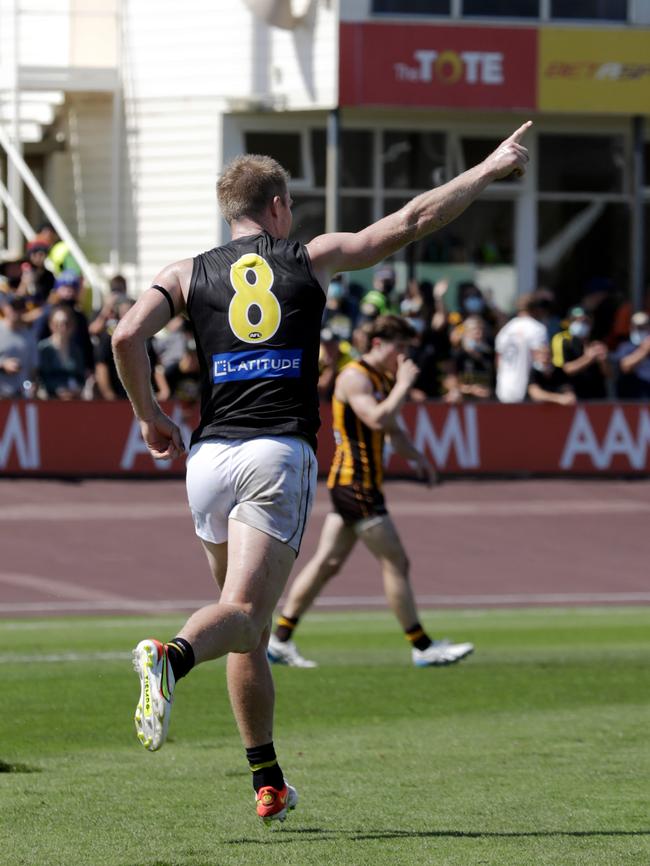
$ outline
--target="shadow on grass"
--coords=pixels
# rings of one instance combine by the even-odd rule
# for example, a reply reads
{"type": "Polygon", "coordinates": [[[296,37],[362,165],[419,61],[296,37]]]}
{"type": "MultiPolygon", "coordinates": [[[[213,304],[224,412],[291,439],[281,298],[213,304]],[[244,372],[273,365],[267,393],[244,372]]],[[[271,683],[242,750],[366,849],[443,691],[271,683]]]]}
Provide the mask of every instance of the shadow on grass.
{"type": "Polygon", "coordinates": [[[0,760],[0,773],[35,773],[40,772],[39,768],[20,763],[10,762],[5,762],[4,760],[0,760]]]}
{"type": "Polygon", "coordinates": [[[263,838],[243,838],[224,840],[222,844],[237,845],[264,845],[270,842],[284,844],[288,843],[312,841],[316,842],[327,841],[364,841],[409,838],[455,838],[480,839],[503,838],[550,838],[635,837],[650,836],[650,829],[623,831],[625,830],[563,831],[559,830],[535,831],[512,831],[496,832],[440,830],[434,831],[424,831],[389,829],[378,831],[340,830],[329,830],[321,828],[281,828],[263,838]]]}

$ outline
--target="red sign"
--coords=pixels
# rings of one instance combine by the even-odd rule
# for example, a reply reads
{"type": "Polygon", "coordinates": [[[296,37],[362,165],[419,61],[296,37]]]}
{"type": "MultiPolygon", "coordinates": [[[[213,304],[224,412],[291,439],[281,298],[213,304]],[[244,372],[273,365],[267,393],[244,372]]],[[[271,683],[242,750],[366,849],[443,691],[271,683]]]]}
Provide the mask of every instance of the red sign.
{"type": "MultiPolygon", "coordinates": [[[[586,403],[573,408],[530,404],[504,405],[496,403],[455,407],[431,403],[407,406],[401,414],[417,449],[424,451],[443,474],[472,475],[490,474],[513,475],[525,473],[556,475],[650,475],[650,408],[646,404],[586,403]]],[[[121,476],[178,477],[184,475],[184,459],[168,462],[155,461],[149,456],[128,402],[56,402],[0,401],[0,473],[29,476],[121,476]]],[[[318,456],[321,474],[327,473],[333,452],[330,405],[323,404],[318,456]]],[[[196,417],[177,404],[164,407],[181,427],[187,443],[196,417]]],[[[408,474],[412,470],[400,457],[387,453],[387,475],[408,474]]]]}
{"type": "Polygon", "coordinates": [[[342,23],[340,29],[340,105],[345,106],[373,105],[501,109],[532,109],[536,106],[537,54],[537,30],[530,28],[451,27],[384,23],[342,23]]]}

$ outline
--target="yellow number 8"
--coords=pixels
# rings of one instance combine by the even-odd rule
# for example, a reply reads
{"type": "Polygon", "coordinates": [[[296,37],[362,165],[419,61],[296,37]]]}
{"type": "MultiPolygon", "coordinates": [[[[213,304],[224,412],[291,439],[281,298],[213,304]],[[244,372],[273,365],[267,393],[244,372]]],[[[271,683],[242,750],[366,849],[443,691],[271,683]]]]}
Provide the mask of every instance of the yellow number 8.
{"type": "Polygon", "coordinates": [[[255,343],[267,341],[277,332],[281,318],[281,308],[276,296],[270,291],[275,277],[269,265],[260,255],[248,253],[242,256],[230,267],[230,280],[235,293],[230,303],[228,314],[231,330],[242,342],[255,343]],[[253,307],[259,310],[259,320],[255,322],[251,321],[250,314],[253,307]]]}

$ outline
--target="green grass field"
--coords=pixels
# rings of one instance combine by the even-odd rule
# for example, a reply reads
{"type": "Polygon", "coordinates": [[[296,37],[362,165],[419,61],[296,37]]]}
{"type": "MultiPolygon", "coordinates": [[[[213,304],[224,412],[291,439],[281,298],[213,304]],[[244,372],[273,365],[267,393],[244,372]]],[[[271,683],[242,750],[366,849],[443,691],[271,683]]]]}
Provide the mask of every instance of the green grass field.
{"type": "Polygon", "coordinates": [[[275,669],[278,696],[276,745],[287,777],[299,790],[302,802],[279,831],[263,828],[254,815],[250,778],[227,702],[223,662],[202,666],[179,685],[168,743],[160,753],[147,753],[136,741],[131,718],[139,685],[130,668],[130,648],[143,636],[171,637],[184,617],[46,620],[0,623],[3,682],[0,729],[0,860],[5,866],[217,866],[224,864],[360,865],[538,866],[650,864],[650,608],[433,612],[423,618],[434,633],[476,642],[476,654],[457,668],[412,669],[407,646],[389,614],[313,614],[300,633],[300,649],[322,663],[318,670],[275,669]]]}

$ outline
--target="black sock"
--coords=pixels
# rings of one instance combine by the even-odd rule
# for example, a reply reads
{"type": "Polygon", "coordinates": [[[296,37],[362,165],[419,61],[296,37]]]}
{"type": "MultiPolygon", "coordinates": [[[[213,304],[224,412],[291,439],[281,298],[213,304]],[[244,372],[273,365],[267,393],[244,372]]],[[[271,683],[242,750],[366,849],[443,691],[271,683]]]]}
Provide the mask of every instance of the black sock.
{"type": "Polygon", "coordinates": [[[275,750],[272,742],[267,744],[246,749],[246,755],[253,777],[253,786],[256,792],[262,787],[271,786],[280,791],[285,783],[282,771],[277,761],[275,750]]]}
{"type": "Polygon", "coordinates": [[[299,617],[286,617],[281,615],[278,618],[275,631],[274,632],[275,637],[282,642],[286,642],[290,640],[295,629],[299,621],[299,617]]]}
{"type": "Polygon", "coordinates": [[[416,622],[412,627],[406,630],[405,634],[407,639],[413,646],[419,650],[425,650],[432,644],[432,640],[424,630],[419,622],[416,622]]]}
{"type": "Polygon", "coordinates": [[[195,663],[194,653],[191,646],[188,641],[179,637],[175,637],[165,645],[169,660],[176,682],[191,670],[195,663]]]}

